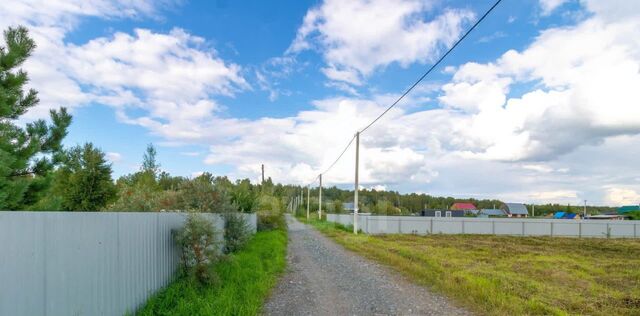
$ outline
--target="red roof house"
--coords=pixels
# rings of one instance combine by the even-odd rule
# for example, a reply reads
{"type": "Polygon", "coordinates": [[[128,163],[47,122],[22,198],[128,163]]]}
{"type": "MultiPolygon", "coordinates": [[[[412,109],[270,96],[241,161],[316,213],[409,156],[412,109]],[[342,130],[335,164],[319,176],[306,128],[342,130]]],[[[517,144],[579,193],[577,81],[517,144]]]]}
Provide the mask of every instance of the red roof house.
{"type": "Polygon", "coordinates": [[[477,209],[475,205],[471,203],[455,203],[449,208],[452,210],[475,210],[477,209]]]}

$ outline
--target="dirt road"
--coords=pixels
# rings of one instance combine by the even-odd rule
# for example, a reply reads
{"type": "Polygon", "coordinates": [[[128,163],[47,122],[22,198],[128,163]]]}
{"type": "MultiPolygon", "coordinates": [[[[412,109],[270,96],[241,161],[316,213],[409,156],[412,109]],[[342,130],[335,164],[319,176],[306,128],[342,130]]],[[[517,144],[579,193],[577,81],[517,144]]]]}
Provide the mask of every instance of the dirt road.
{"type": "Polygon", "coordinates": [[[375,263],[347,251],[312,228],[299,222],[292,217],[288,217],[289,231],[288,270],[282,278],[264,308],[265,315],[469,315],[469,313],[452,305],[444,297],[434,294],[423,288],[409,283],[397,274],[375,263]]]}

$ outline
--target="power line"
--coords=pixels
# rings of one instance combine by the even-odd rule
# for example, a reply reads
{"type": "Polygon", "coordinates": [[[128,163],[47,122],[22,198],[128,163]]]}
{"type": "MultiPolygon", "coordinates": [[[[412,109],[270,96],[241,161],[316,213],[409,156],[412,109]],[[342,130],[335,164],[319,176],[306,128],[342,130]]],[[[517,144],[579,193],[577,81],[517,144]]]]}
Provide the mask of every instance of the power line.
{"type": "Polygon", "coordinates": [[[462,37],[458,39],[450,49],[443,55],[413,84],[394,102],[384,111],[369,124],[360,131],[362,133],[370,127],[375,123],[390,110],[410,92],[430,73],[460,44],[493,10],[502,0],[497,0],[476,22],[462,37]]]}
{"type": "Polygon", "coordinates": [[[341,153],[333,163],[323,172],[320,174],[326,174],[339,160],[344,154],[353,142],[354,138],[355,140],[355,135],[354,135],[341,153]]]}

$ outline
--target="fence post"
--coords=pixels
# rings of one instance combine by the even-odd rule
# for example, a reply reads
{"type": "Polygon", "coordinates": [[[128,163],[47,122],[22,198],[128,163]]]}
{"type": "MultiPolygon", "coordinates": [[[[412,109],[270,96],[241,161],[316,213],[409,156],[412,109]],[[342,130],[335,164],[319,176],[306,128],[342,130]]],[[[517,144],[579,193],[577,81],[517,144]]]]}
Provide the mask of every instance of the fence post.
{"type": "Polygon", "coordinates": [[[551,222],[551,227],[550,232],[551,230],[551,235],[549,236],[554,236],[553,232],[554,234],[553,226],[554,228],[554,222],[551,222]]]}
{"type": "Polygon", "coordinates": [[[577,224],[579,224],[579,238],[583,237],[582,236],[582,223],[581,221],[577,224]]]}
{"type": "Polygon", "coordinates": [[[490,221],[492,222],[492,233],[493,235],[497,234],[495,232],[495,220],[490,221]]]}
{"type": "Polygon", "coordinates": [[[465,234],[465,222],[466,221],[462,220],[462,234],[465,234]]]}
{"type": "Polygon", "coordinates": [[[522,224],[522,236],[525,236],[525,222],[523,219],[522,224]]]}
{"type": "Polygon", "coordinates": [[[429,233],[432,234],[433,234],[433,218],[431,218],[430,221],[430,229],[429,233]]]}

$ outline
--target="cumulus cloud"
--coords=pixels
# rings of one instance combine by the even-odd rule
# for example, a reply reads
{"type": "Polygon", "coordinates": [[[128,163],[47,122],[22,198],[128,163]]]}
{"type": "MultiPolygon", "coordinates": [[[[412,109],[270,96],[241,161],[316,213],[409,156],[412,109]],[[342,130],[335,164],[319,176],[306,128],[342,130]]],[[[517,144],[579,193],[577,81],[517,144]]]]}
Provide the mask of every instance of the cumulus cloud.
{"type": "Polygon", "coordinates": [[[105,155],[107,160],[111,162],[112,163],[116,163],[121,161],[122,160],[122,156],[120,153],[114,152],[107,152],[105,155]]]}
{"type": "Polygon", "coordinates": [[[463,122],[467,128],[459,130],[453,137],[459,151],[467,157],[510,161],[519,160],[550,160],[574,150],[579,146],[602,143],[605,138],[620,135],[631,135],[640,133],[640,107],[636,106],[636,100],[640,99],[640,90],[634,87],[640,86],[640,42],[636,40],[640,35],[639,9],[635,14],[610,22],[599,15],[599,11],[595,11],[593,17],[573,26],[546,30],[528,47],[521,51],[509,50],[494,62],[484,64],[468,63],[458,68],[451,83],[444,85],[440,100],[446,107],[465,113],[463,122]],[[533,87],[519,95],[510,95],[510,90],[515,87],[521,90],[523,85],[533,87]]]}
{"type": "Polygon", "coordinates": [[[607,198],[609,202],[615,205],[640,205],[640,193],[632,189],[626,188],[615,187],[607,189],[607,198]]]}
{"type": "Polygon", "coordinates": [[[288,49],[289,54],[311,49],[315,49],[321,52],[326,62],[322,72],[331,80],[344,82],[355,85],[361,85],[364,79],[377,69],[396,63],[404,67],[417,62],[424,63],[433,59],[440,49],[451,45],[460,35],[463,25],[471,20],[475,15],[469,10],[448,9],[428,21],[425,16],[433,8],[432,1],[405,0],[401,1],[375,0],[342,1],[336,0],[328,0],[308,11],[294,41],[288,49]]]}

